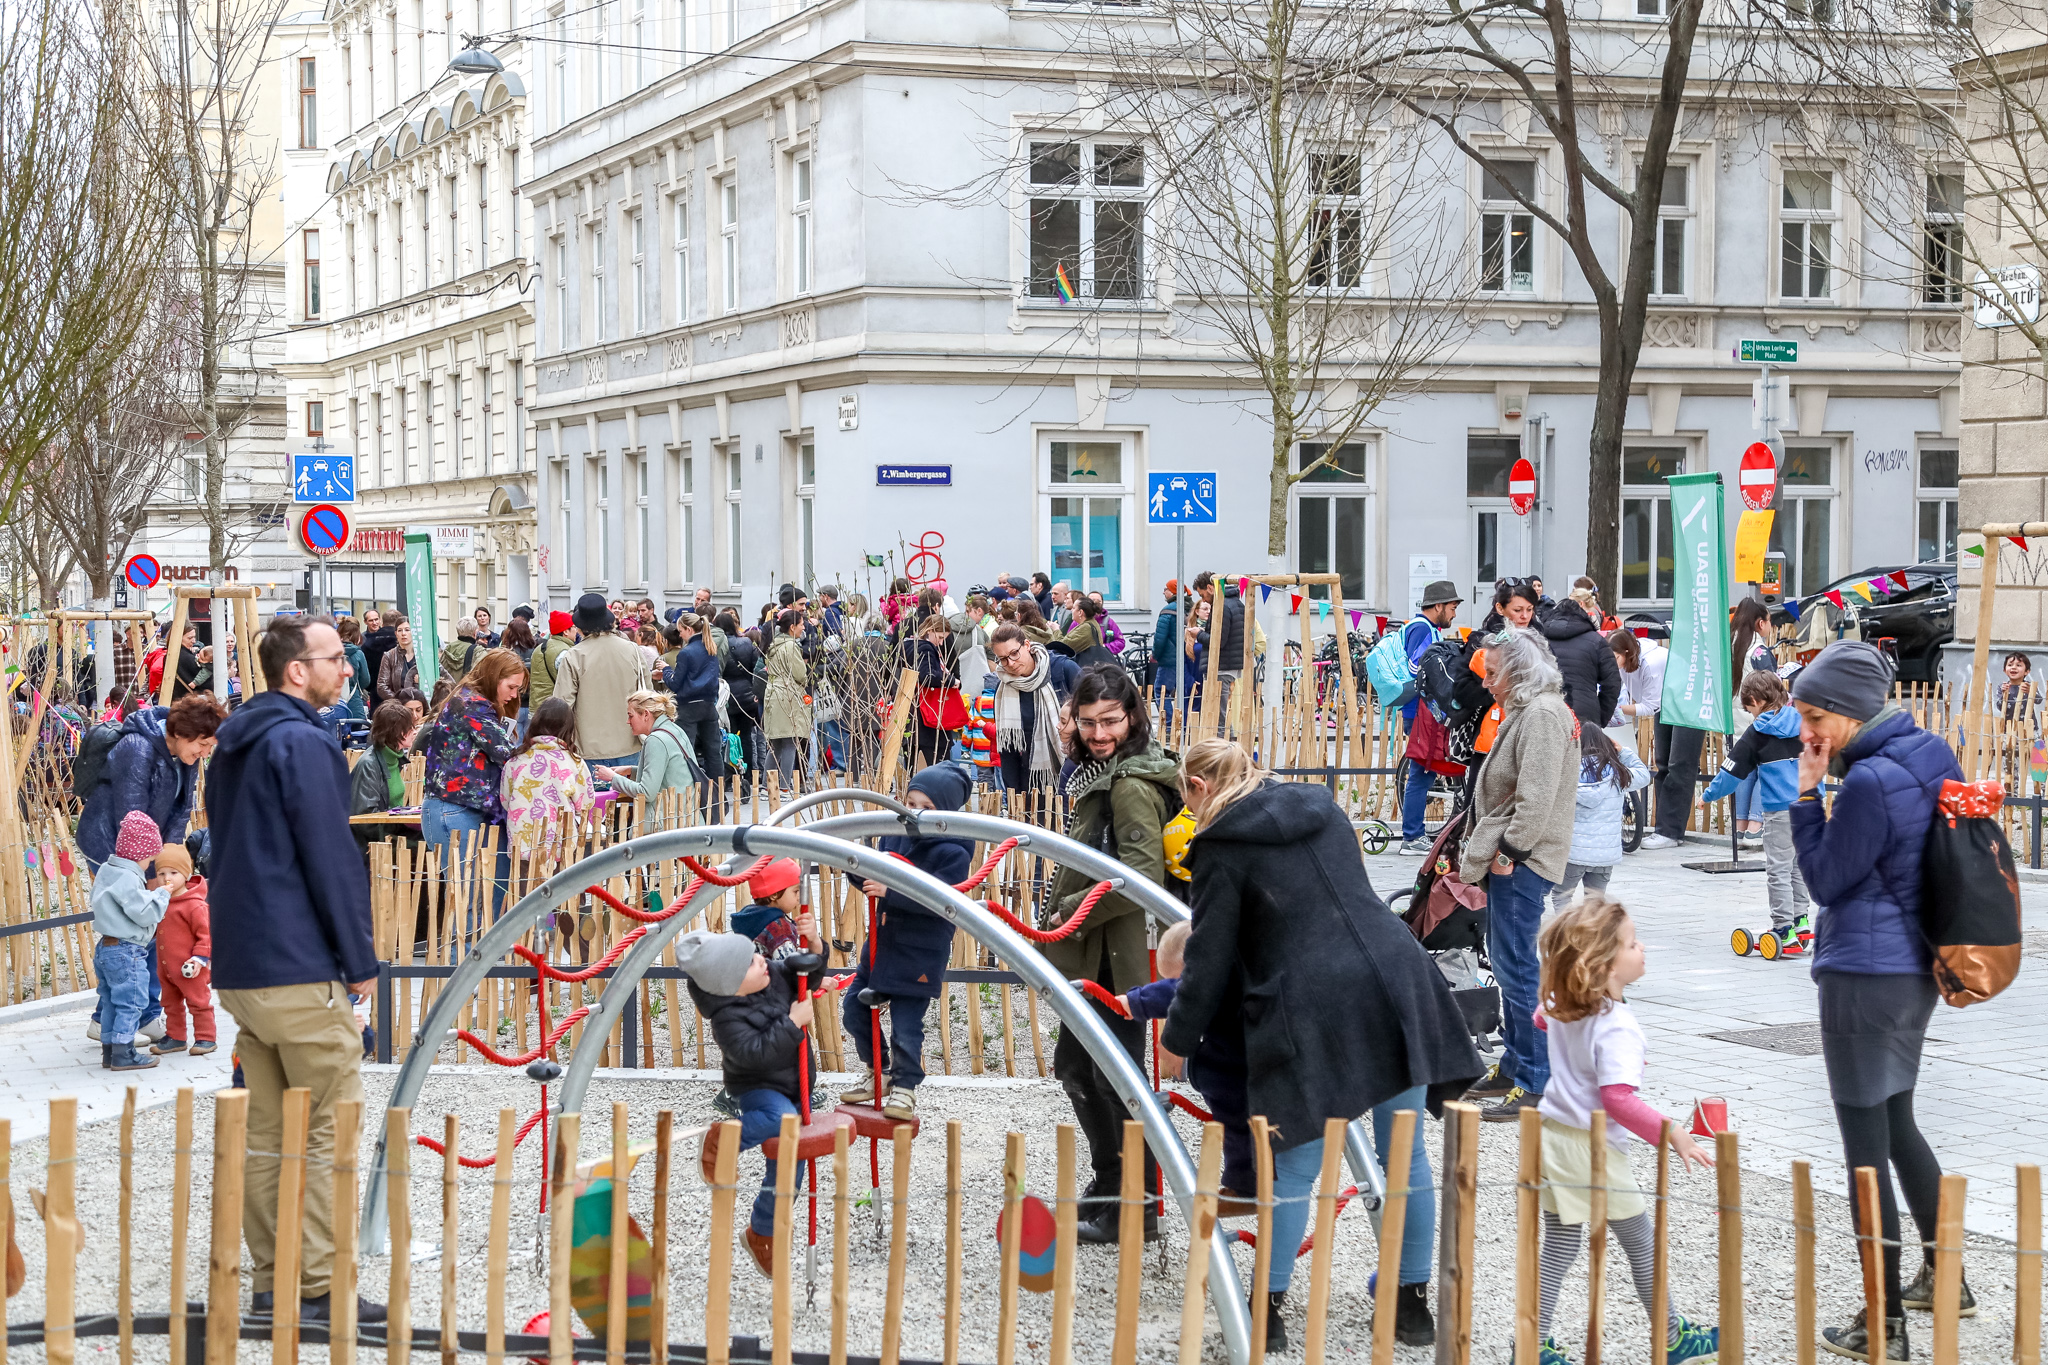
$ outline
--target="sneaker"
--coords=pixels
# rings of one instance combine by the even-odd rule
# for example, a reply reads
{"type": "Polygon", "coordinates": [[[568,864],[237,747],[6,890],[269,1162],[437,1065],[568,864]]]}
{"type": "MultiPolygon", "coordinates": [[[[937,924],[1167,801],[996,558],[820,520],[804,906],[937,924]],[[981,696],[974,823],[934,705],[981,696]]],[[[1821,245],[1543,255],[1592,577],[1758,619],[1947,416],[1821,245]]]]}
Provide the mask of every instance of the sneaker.
{"type": "Polygon", "coordinates": [[[159,1065],[157,1058],[139,1052],[133,1042],[126,1044],[116,1044],[111,1046],[111,1062],[108,1069],[119,1072],[154,1068],[159,1065]]]}
{"type": "MultiPolygon", "coordinates": [[[[1287,1293],[1283,1291],[1269,1292],[1265,1295],[1266,1333],[1265,1348],[1268,1354],[1283,1353],[1288,1349],[1287,1333],[1282,1311],[1287,1293]]],[[[1253,1312],[1258,1311],[1258,1295],[1254,1295],[1247,1308],[1253,1312]]]]}
{"type": "Polygon", "coordinates": [[[1570,1357],[1558,1344],[1554,1338],[1545,1337],[1541,1342],[1539,1348],[1539,1365],[1572,1365],[1570,1357]]]}
{"type": "Polygon", "coordinates": [[[871,1105],[874,1100],[874,1086],[871,1080],[858,1083],[851,1088],[841,1093],[839,1098],[841,1103],[857,1105],[871,1105]]]}
{"type": "Polygon", "coordinates": [[[1675,1329],[1667,1343],[1667,1365],[1711,1365],[1718,1359],[1718,1327],[1700,1327],[1680,1315],[1675,1329]]]}
{"type": "Polygon", "coordinates": [[[916,1117],[915,1090],[908,1088],[893,1088],[885,1095],[881,1108],[882,1114],[887,1118],[901,1122],[908,1122],[916,1117]]]}
{"type": "Polygon", "coordinates": [[[1542,1100],[1542,1093],[1532,1093],[1518,1085],[1513,1087],[1496,1102],[1481,1109],[1482,1120],[1489,1122],[1513,1122],[1518,1120],[1519,1113],[1523,1110],[1536,1108],[1542,1100]]]}
{"type": "Polygon", "coordinates": [[[169,1037],[165,1037],[151,1045],[150,1052],[160,1055],[185,1051],[187,1045],[183,1040],[169,1037]]]}
{"type": "MultiPolygon", "coordinates": [[[[1869,1361],[1869,1349],[1865,1310],[1860,1308],[1848,1326],[1823,1329],[1821,1345],[1833,1354],[1860,1361],[1869,1361]]],[[[1885,1323],[1886,1343],[1884,1360],[1890,1362],[1911,1361],[1911,1351],[1905,1332],[1905,1317],[1901,1316],[1887,1317],[1885,1323]]]]}
{"type": "Polygon", "coordinates": [[[216,1051],[218,1046],[216,1040],[196,1040],[189,1046],[189,1056],[202,1056],[210,1054],[216,1051]]]}
{"type": "Polygon", "coordinates": [[[1398,853],[1407,856],[1426,856],[1430,853],[1432,846],[1431,842],[1425,838],[1406,840],[1398,848],[1398,853]]]}
{"type": "Polygon", "coordinates": [[[1487,1073],[1464,1092],[1462,1101],[1469,1103],[1481,1100],[1498,1098],[1507,1094],[1515,1088],[1512,1080],[1504,1071],[1501,1065],[1496,1062],[1487,1073]]]}
{"type": "Polygon", "coordinates": [[[1656,833],[1652,833],[1644,838],[1639,845],[1640,850],[1659,850],[1680,847],[1683,841],[1656,833]]]}
{"type": "Polygon", "coordinates": [[[87,1033],[89,1039],[95,1041],[101,1041],[101,1029],[97,1017],[93,1017],[89,1022],[87,1033]]]}
{"type": "Polygon", "coordinates": [[[735,1102],[726,1088],[722,1086],[712,1100],[714,1111],[725,1118],[737,1120],[743,1118],[739,1105],[735,1102]]]}
{"type": "MultiPolygon", "coordinates": [[[[1903,1290],[1903,1306],[1908,1309],[1931,1312],[1933,1308],[1935,1275],[1932,1263],[1923,1261],[1922,1267],[1912,1282],[1903,1290]]],[[[1978,1311],[1976,1302],[1965,1278],[1961,1285],[1958,1317],[1975,1317],[1978,1311]]]]}
{"type": "Polygon", "coordinates": [[[146,1038],[153,1043],[164,1038],[168,1032],[165,1016],[160,1014],[141,1025],[138,1034],[138,1039],[146,1038]]]}

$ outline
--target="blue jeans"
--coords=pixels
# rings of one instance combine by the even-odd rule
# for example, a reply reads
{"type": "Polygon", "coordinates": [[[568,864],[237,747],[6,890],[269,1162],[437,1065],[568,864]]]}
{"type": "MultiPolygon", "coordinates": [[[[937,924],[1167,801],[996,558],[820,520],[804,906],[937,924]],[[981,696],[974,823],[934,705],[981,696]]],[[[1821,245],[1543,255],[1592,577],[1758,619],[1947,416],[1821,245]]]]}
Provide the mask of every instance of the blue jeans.
{"type": "MultiPolygon", "coordinates": [[[[1399,1275],[1399,1284],[1426,1284],[1430,1279],[1435,1226],[1436,1200],[1425,1138],[1426,1088],[1418,1085],[1374,1107],[1371,1112],[1376,1153],[1383,1169],[1387,1161],[1395,1113],[1410,1109],[1417,1115],[1407,1183],[1409,1189],[1402,1235],[1399,1275]]],[[[1389,1171],[1388,1182],[1390,1188],[1397,1183],[1389,1171]]]]}
{"type": "Polygon", "coordinates": [[[153,944],[107,943],[103,941],[95,948],[94,966],[98,981],[102,1046],[131,1044],[140,1026],[149,1003],[149,983],[155,978],[153,944]]]}
{"type": "Polygon", "coordinates": [[[1755,772],[1741,780],[1737,785],[1733,803],[1734,817],[1737,821],[1762,821],[1764,814],[1760,793],[1760,778],[1755,772]]]}
{"type": "MultiPolygon", "coordinates": [[[[456,864],[450,853],[460,844],[459,857],[473,856],[489,820],[482,812],[429,795],[423,798],[421,836],[437,853],[445,876],[456,864]]],[[[496,859],[490,917],[495,920],[505,896],[509,871],[509,850],[501,837],[496,859]]]]}
{"type": "MultiPolygon", "coordinates": [[[[889,1026],[882,1067],[888,1073],[892,1089],[912,1090],[921,1084],[926,1074],[921,1062],[928,998],[913,996],[887,996],[889,1026]]],[[[846,991],[841,1017],[863,1064],[873,1066],[872,1010],[858,999],[867,978],[862,973],[846,991]]]]}
{"type": "Polygon", "coordinates": [[[1404,842],[1425,838],[1425,822],[1427,805],[1435,774],[1420,762],[1410,758],[1408,776],[1402,802],[1402,838],[1404,842]]]}
{"type": "Polygon", "coordinates": [[[1271,1220],[1272,1253],[1265,1287],[1268,1292],[1279,1293],[1288,1290],[1299,1248],[1308,1226],[1313,1207],[1311,1195],[1323,1161],[1323,1138],[1275,1154],[1273,1191],[1275,1202],[1271,1220]]]}
{"type": "Polygon", "coordinates": [[[1532,1094],[1541,1094],[1547,1085],[1549,1070],[1546,1036],[1533,1025],[1540,989],[1540,966],[1536,944],[1546,899],[1554,885],[1522,863],[1507,877],[1492,873],[1488,878],[1487,954],[1502,995],[1503,1068],[1517,1085],[1532,1094]]]}
{"type": "MultiPolygon", "coordinates": [[[[741,1109],[741,1151],[754,1148],[779,1135],[783,1116],[802,1113],[798,1104],[780,1091],[764,1088],[742,1092],[731,1097],[741,1109]]],[[[777,1173],[777,1162],[771,1159],[766,1162],[761,1191],[753,1205],[750,1217],[750,1227],[758,1236],[772,1235],[774,1218],[774,1191],[777,1173]]],[[[795,1186],[800,1191],[803,1187],[805,1164],[800,1162],[796,1169],[795,1186]]]]}
{"type": "Polygon", "coordinates": [[[840,720],[817,722],[815,727],[818,744],[813,750],[813,769],[822,762],[833,772],[845,772],[848,743],[846,733],[840,720]],[[829,762],[826,758],[825,750],[829,750],[829,762]]]}
{"type": "MultiPolygon", "coordinates": [[[[138,1028],[162,1016],[161,985],[157,972],[158,962],[156,943],[153,937],[148,947],[148,987],[147,1000],[138,1028]]],[[[101,1026],[103,1040],[109,1038],[107,1012],[108,996],[103,984],[98,991],[98,1000],[93,1017],[101,1026]]],[[[96,878],[101,865],[80,854],[90,878],[96,878]]]]}

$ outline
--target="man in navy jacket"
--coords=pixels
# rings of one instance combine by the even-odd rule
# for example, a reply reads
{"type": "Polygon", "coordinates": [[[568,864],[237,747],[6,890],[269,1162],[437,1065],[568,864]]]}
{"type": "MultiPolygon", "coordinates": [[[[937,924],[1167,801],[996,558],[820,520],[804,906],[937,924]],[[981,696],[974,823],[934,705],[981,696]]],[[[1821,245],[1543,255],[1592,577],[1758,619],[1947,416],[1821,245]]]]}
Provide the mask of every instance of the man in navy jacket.
{"type": "MultiPolygon", "coordinates": [[[[259,642],[258,655],[268,690],[251,698],[221,726],[205,790],[210,830],[214,984],[238,1028],[237,1050],[249,1094],[247,1186],[242,1220],[254,1274],[252,1312],[267,1316],[272,1303],[279,1165],[282,1138],[284,1090],[309,1087],[312,1107],[306,1165],[310,1172],[326,1171],[334,1157],[334,1109],[339,1101],[363,1102],[362,1041],[349,996],[367,994],[377,976],[366,866],[348,824],[348,770],[340,746],[317,712],[338,700],[351,673],[339,636],[325,617],[274,620],[259,642]]],[[[302,1319],[327,1321],[334,1247],[331,1180],[306,1181],[300,1289],[302,1319]]],[[[383,1321],[382,1305],[362,1303],[360,1321],[383,1321]]]]}

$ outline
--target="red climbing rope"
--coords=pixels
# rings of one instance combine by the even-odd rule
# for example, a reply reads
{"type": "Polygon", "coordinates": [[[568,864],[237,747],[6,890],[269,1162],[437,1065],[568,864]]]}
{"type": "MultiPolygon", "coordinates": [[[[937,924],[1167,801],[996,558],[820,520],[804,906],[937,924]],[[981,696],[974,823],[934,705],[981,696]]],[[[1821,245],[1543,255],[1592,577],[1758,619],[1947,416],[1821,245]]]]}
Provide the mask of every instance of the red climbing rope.
{"type": "Polygon", "coordinates": [[[1096,982],[1083,979],[1074,982],[1078,989],[1114,1014],[1127,1019],[1132,1016],[1117,994],[1111,992],[1096,982]]]}
{"type": "Polygon", "coordinates": [[[754,873],[773,861],[772,856],[765,855],[744,871],[734,876],[728,877],[715,872],[689,857],[680,859],[683,865],[698,877],[712,885],[729,888],[744,884],[754,873]]]}
{"type": "Polygon", "coordinates": [[[963,892],[971,892],[978,888],[993,872],[1003,859],[1022,842],[1018,837],[1011,837],[999,844],[990,854],[982,866],[968,879],[955,885],[954,889],[963,892]]]}
{"type": "Polygon", "coordinates": [[[602,902],[618,913],[630,919],[643,924],[659,923],[672,917],[693,895],[697,884],[694,879],[685,885],[683,892],[669,908],[659,912],[648,912],[635,909],[601,887],[594,885],[586,888],[586,893],[602,902]]]}
{"type": "Polygon", "coordinates": [[[1045,931],[1034,929],[992,900],[983,902],[987,909],[1029,941],[1036,943],[1048,943],[1061,941],[1079,930],[1096,904],[1114,888],[1114,882],[1107,880],[1097,883],[1070,918],[1057,930],[1045,931]]]}
{"type": "Polygon", "coordinates": [[[467,1030],[456,1030],[457,1037],[479,1051],[487,1060],[504,1067],[522,1066],[537,1060],[548,1053],[570,1028],[584,1019],[591,1013],[591,1006],[579,1007],[564,1018],[560,1024],[551,1030],[544,1030],[541,1042],[534,1049],[515,1057],[509,1057],[498,1052],[479,1036],[467,1030]]]}
{"type": "MultiPolygon", "coordinates": [[[[1349,1185],[1339,1196],[1332,1216],[1340,1215],[1350,1200],[1358,1194],[1358,1187],[1349,1185]]],[[[1256,1247],[1257,1243],[1257,1235],[1251,1232],[1240,1230],[1235,1233],[1236,1240],[1246,1245],[1256,1247]]],[[[1312,1231],[1301,1243],[1296,1253],[1297,1259],[1308,1254],[1314,1247],[1314,1239],[1312,1231]]]]}
{"type": "MultiPolygon", "coordinates": [[[[513,1144],[515,1148],[523,1142],[526,1137],[544,1118],[545,1107],[527,1118],[514,1135],[513,1144]]],[[[496,1153],[489,1158],[457,1157],[458,1164],[465,1169],[486,1169],[495,1165],[496,1153]]],[[[415,1143],[439,1155],[445,1154],[446,1148],[444,1142],[422,1134],[414,1136],[415,1143]]]]}
{"type": "Polygon", "coordinates": [[[608,970],[648,931],[643,927],[632,931],[624,936],[600,960],[577,972],[566,972],[549,964],[543,956],[522,945],[514,945],[512,951],[532,965],[542,978],[568,983],[579,983],[588,981],[608,970]]]}
{"type": "Polygon", "coordinates": [[[1184,1094],[1178,1091],[1165,1092],[1170,1106],[1180,1108],[1202,1123],[1213,1121],[1214,1116],[1211,1112],[1202,1108],[1184,1094]]]}

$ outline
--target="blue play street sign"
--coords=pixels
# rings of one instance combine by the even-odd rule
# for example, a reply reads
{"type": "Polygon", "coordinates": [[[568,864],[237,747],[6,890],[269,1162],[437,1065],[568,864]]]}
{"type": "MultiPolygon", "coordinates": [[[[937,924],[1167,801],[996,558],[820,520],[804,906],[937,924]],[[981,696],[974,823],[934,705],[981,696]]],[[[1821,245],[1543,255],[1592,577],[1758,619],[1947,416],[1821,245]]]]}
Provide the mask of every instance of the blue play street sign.
{"type": "Polygon", "coordinates": [[[355,467],[353,455],[336,452],[293,454],[293,502],[303,504],[356,501],[354,485],[355,467]]]}
{"type": "Polygon", "coordinates": [[[1217,477],[1213,471],[1199,472],[1148,472],[1148,523],[1153,524],[1213,524],[1217,522],[1216,503],[1217,477]]]}

